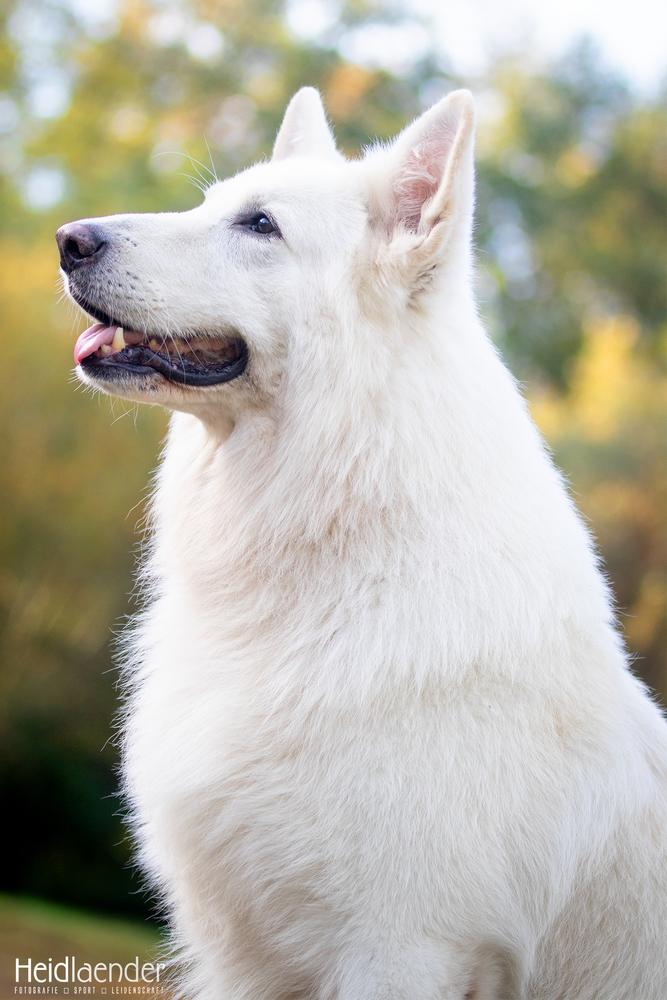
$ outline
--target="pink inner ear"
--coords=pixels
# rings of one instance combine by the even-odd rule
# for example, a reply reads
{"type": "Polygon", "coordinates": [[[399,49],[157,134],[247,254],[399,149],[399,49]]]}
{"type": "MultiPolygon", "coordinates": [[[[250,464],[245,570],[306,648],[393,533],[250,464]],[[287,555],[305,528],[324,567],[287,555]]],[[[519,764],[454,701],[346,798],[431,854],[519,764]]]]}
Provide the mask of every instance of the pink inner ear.
{"type": "Polygon", "coordinates": [[[399,169],[394,185],[394,193],[396,201],[396,224],[415,232],[418,230],[424,205],[437,191],[441,183],[448,157],[456,135],[456,126],[445,118],[433,123],[410,149],[399,169]]]}

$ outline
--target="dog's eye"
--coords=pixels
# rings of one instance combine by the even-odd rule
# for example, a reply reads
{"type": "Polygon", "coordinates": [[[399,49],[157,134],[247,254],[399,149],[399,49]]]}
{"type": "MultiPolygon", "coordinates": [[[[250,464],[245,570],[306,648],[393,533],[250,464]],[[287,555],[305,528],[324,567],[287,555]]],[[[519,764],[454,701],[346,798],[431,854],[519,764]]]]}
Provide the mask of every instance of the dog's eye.
{"type": "Polygon", "coordinates": [[[269,235],[277,231],[275,226],[268,216],[262,213],[258,213],[247,220],[246,225],[251,231],[262,235],[269,235]]]}
{"type": "Polygon", "coordinates": [[[235,228],[256,234],[265,237],[270,237],[275,234],[276,237],[281,237],[281,232],[277,224],[267,212],[251,208],[249,210],[239,213],[233,223],[235,228]]]}

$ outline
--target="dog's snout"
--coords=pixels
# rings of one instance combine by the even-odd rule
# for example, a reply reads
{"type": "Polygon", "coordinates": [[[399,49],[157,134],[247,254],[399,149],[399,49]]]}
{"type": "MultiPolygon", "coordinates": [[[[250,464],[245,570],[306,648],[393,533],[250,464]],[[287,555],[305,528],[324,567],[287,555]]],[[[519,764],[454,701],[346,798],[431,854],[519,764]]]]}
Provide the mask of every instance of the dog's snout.
{"type": "Polygon", "coordinates": [[[101,227],[93,224],[76,222],[63,225],[56,233],[56,239],[59,249],[61,266],[65,272],[69,273],[76,268],[97,260],[103,254],[108,242],[105,232],[101,227]]]}

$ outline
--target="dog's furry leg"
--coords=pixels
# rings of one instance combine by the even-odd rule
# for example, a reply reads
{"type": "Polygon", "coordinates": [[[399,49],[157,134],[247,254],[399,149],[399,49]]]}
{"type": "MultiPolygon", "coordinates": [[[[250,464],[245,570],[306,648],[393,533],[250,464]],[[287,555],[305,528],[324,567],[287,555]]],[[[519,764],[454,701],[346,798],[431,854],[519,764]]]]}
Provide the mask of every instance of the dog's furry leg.
{"type": "Polygon", "coordinates": [[[318,1000],[413,1000],[417,997],[421,1000],[520,1000],[524,993],[518,962],[506,951],[486,946],[476,949],[455,945],[445,948],[440,944],[426,941],[410,948],[381,949],[373,950],[372,957],[359,954],[350,955],[348,964],[339,970],[336,990],[323,989],[318,994],[318,1000]]]}

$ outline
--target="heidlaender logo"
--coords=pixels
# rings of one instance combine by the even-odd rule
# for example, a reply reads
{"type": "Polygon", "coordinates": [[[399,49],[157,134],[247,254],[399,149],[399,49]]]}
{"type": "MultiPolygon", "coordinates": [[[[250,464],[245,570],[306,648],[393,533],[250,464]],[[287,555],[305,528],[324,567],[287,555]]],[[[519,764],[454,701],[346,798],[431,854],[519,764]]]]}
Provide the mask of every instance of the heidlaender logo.
{"type": "Polygon", "coordinates": [[[117,997],[124,996],[164,996],[164,988],[160,980],[165,964],[161,962],[143,962],[137,957],[125,964],[118,962],[81,962],[74,956],[66,956],[58,961],[50,957],[45,961],[35,961],[31,958],[16,958],[14,995],[35,997],[66,996],[74,997],[93,996],[117,997]]]}

